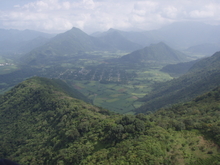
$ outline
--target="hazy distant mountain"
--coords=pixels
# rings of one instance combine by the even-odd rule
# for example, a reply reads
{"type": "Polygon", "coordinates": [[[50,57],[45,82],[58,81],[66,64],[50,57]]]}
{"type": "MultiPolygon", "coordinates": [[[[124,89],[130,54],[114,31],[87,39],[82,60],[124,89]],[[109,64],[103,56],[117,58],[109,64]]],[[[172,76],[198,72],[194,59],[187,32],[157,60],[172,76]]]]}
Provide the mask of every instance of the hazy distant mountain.
{"type": "Polygon", "coordinates": [[[121,32],[113,29],[110,29],[110,30],[104,33],[100,34],[99,35],[101,36],[97,38],[101,39],[104,43],[107,43],[113,47],[114,49],[119,50],[132,51],[142,48],[142,46],[129,40],[122,35],[121,32]]]}
{"type": "Polygon", "coordinates": [[[49,41],[49,40],[50,39],[43,37],[40,36],[32,40],[28,41],[26,41],[23,45],[18,48],[17,52],[20,53],[20,52],[23,53],[27,53],[36,48],[41,46],[45,44],[49,41]]]}
{"type": "Polygon", "coordinates": [[[4,29],[0,29],[0,52],[8,54],[9,53],[17,53],[15,54],[22,53],[26,53],[31,50],[38,47],[39,46],[43,45],[50,38],[54,36],[54,34],[49,34],[41,32],[30,30],[25,30],[23,31],[11,29],[9,30],[4,29]]]}
{"type": "Polygon", "coordinates": [[[0,41],[0,52],[9,54],[12,53],[16,54],[27,53],[36,48],[43,45],[47,42],[49,41],[49,39],[44,37],[39,36],[39,37],[33,39],[28,41],[17,41],[17,42],[6,40],[8,41],[0,41]]]}
{"type": "Polygon", "coordinates": [[[161,37],[157,39],[159,39],[167,43],[172,46],[176,47],[177,48],[185,48],[190,47],[194,45],[197,45],[205,43],[220,43],[220,41],[219,37],[215,37],[220,33],[220,26],[209,25],[207,24],[196,22],[177,22],[164,27],[160,29],[154,31],[154,35],[161,37]]]}
{"type": "Polygon", "coordinates": [[[217,52],[212,56],[201,60],[194,64],[186,74],[180,77],[167,82],[156,85],[155,90],[141,99],[145,103],[143,106],[136,110],[136,112],[140,112],[153,111],[165,106],[168,106],[176,103],[181,102],[187,101],[195,97],[211,90],[220,85],[220,52],[217,52]]]}
{"type": "Polygon", "coordinates": [[[109,35],[109,33],[117,32],[118,36],[119,34],[124,37],[124,39],[130,40],[129,41],[137,44],[142,46],[143,47],[147,46],[153,43],[157,43],[161,41],[162,40],[158,40],[155,38],[157,38],[155,34],[152,34],[152,31],[141,32],[129,31],[123,31],[115,29],[112,29],[112,28],[107,31],[103,32],[97,32],[92,34],[92,36],[97,37],[103,37],[109,35]]]}
{"type": "Polygon", "coordinates": [[[139,50],[133,52],[129,54],[122,57],[120,58],[122,59],[119,60],[133,63],[136,62],[150,62],[169,63],[177,63],[187,61],[187,59],[186,55],[178,51],[171,48],[164,43],[162,42],[161,42],[157,44],[151,44],[151,45],[139,50]]]}
{"type": "Polygon", "coordinates": [[[193,54],[204,55],[209,56],[213,54],[218,51],[220,51],[220,44],[213,44],[203,43],[205,44],[195,45],[197,46],[192,46],[187,49],[186,50],[186,51],[191,53],[193,54]]]}
{"type": "Polygon", "coordinates": [[[20,41],[18,42],[23,41],[27,41],[32,40],[38,37],[41,37],[50,38],[54,36],[54,34],[50,34],[36,31],[30,30],[22,30],[24,31],[12,29],[8,30],[4,29],[0,29],[0,41],[15,41],[13,42],[20,41]]]}
{"type": "MultiPolygon", "coordinates": [[[[171,24],[156,30],[144,31],[140,32],[126,31],[122,31],[114,29],[114,30],[118,32],[124,37],[132,42],[136,43],[143,46],[148,46],[153,43],[164,42],[176,49],[179,49],[184,50],[190,47],[197,45],[206,44],[206,43],[211,44],[220,44],[220,38],[216,36],[220,36],[220,26],[210,25],[202,23],[196,22],[177,22],[172,24],[171,24]]],[[[99,37],[104,35],[108,32],[104,32],[100,33],[94,33],[93,36],[99,37]]],[[[211,48],[207,47],[207,50],[204,46],[205,53],[211,48]]]]}

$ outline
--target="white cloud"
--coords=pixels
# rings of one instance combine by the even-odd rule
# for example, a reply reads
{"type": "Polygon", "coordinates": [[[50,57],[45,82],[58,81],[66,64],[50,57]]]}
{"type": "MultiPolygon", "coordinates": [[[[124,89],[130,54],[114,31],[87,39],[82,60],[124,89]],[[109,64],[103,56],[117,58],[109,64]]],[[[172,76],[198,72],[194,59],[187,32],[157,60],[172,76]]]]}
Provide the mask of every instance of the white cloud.
{"type": "Polygon", "coordinates": [[[167,6],[169,7],[165,7],[162,11],[162,13],[165,17],[172,18],[176,18],[177,17],[179,12],[177,11],[179,11],[176,7],[172,6],[167,6]]]}
{"type": "Polygon", "coordinates": [[[67,0],[32,0],[24,4],[17,1],[12,6],[11,10],[5,10],[0,7],[1,14],[0,17],[0,22],[1,28],[5,28],[30,29],[55,32],[56,31],[65,31],[75,26],[87,32],[91,32],[101,30],[106,30],[110,28],[123,29],[137,29],[148,30],[159,27],[165,24],[172,22],[186,20],[197,20],[209,22],[220,22],[220,2],[215,0],[210,1],[204,0],[160,0],[120,0],[122,1],[114,0],[73,0],[75,1],[67,0]]]}
{"type": "Polygon", "coordinates": [[[190,11],[190,16],[193,18],[205,18],[214,16],[214,12],[210,11],[203,11],[195,10],[191,12],[190,11]]]}

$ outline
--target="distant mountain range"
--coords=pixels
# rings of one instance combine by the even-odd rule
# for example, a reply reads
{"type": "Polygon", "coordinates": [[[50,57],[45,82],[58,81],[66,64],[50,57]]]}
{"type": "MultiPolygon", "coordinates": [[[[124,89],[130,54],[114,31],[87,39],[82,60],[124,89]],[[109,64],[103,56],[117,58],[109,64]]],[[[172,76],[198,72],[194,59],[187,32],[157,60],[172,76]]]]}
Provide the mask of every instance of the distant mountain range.
{"type": "Polygon", "coordinates": [[[38,56],[41,56],[47,52],[51,52],[49,54],[71,53],[75,53],[78,51],[101,51],[99,50],[112,51],[120,50],[124,51],[131,52],[161,41],[166,43],[175,49],[182,50],[192,56],[196,55],[209,56],[220,49],[220,40],[216,36],[220,35],[220,30],[219,26],[214,26],[201,23],[189,22],[178,22],[180,23],[175,23],[157,30],[138,32],[127,32],[114,29],[111,29],[105,32],[100,33],[95,33],[90,36],[78,29],[74,28],[64,33],[60,34],[56,36],[53,34],[48,34],[40,32],[28,30],[21,31],[17,30],[10,30],[0,29],[0,53],[4,53],[4,54],[9,56],[15,54],[12,57],[20,56],[31,51],[33,56],[36,56],[36,54],[41,54],[38,56]],[[36,50],[34,49],[39,47],[42,47],[36,50]],[[50,40],[48,39],[53,38],[50,40]],[[70,40],[66,39],[69,38],[70,40]]]}
{"type": "Polygon", "coordinates": [[[187,73],[180,77],[167,82],[162,83],[158,84],[155,86],[153,91],[144,97],[140,99],[140,100],[144,102],[143,106],[135,110],[136,113],[151,111],[154,111],[162,107],[170,106],[170,105],[181,102],[188,101],[191,99],[195,98],[195,97],[211,90],[220,85],[220,52],[216,52],[213,56],[200,60],[193,65],[189,70],[187,73]]]}
{"type": "Polygon", "coordinates": [[[89,35],[76,28],[74,28],[64,33],[60,34],[56,36],[54,34],[48,34],[40,32],[28,30],[21,31],[17,30],[10,30],[0,29],[0,53],[27,53],[32,50],[40,46],[44,45],[44,49],[49,49],[51,43],[56,44],[57,47],[53,47],[55,53],[63,51],[69,53],[69,52],[74,53],[78,51],[90,51],[99,50],[112,51],[121,50],[130,52],[136,50],[137,50],[155,43],[162,42],[166,43],[175,49],[184,51],[189,54],[193,55],[197,54],[204,55],[209,55],[209,56],[220,49],[220,39],[216,36],[220,35],[220,26],[209,25],[201,23],[193,22],[180,22],[171,24],[160,29],[148,31],[136,32],[130,31],[128,32],[115,29],[110,29],[105,32],[99,32],[89,35]],[[67,41],[64,36],[68,37],[72,41],[67,41]],[[53,37],[55,36],[52,40],[48,40],[53,37]],[[64,47],[62,50],[61,46],[64,47]]]}
{"type": "Polygon", "coordinates": [[[162,42],[161,42],[157,44],[151,44],[151,45],[139,50],[137,50],[131,53],[120,58],[120,61],[125,62],[129,62],[133,63],[138,62],[150,62],[165,63],[169,63],[169,64],[173,63],[177,63],[187,61],[189,60],[186,55],[178,51],[171,48],[164,43],[162,42]]]}
{"type": "MultiPolygon", "coordinates": [[[[206,55],[208,54],[206,53],[212,53],[208,55],[211,56],[214,52],[219,51],[220,39],[215,36],[220,36],[220,26],[210,25],[202,23],[196,22],[177,22],[175,23],[174,23],[156,30],[137,32],[127,32],[114,29],[109,29],[112,31],[116,31],[126,38],[127,39],[133,42],[143,46],[143,47],[148,46],[153,43],[164,42],[166,43],[172,47],[179,50],[185,50],[191,47],[194,47],[205,44],[207,45],[219,45],[214,47],[213,46],[210,50],[210,46],[207,47],[207,49],[203,48],[204,52],[200,52],[201,54],[206,55]]],[[[107,32],[99,33],[94,33],[93,36],[99,37],[105,35],[108,31],[107,32]]],[[[190,54],[195,52],[193,52],[189,51],[190,54]]]]}

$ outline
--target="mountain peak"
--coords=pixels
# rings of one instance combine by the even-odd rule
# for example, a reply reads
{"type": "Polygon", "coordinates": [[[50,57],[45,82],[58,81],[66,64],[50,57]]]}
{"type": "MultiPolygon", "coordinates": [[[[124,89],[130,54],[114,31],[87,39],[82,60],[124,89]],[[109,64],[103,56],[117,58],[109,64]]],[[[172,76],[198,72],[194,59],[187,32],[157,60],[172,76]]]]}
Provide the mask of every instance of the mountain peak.
{"type": "Polygon", "coordinates": [[[168,45],[161,41],[162,42],[152,44],[151,43],[149,47],[156,46],[163,46],[170,47],[168,45]]]}

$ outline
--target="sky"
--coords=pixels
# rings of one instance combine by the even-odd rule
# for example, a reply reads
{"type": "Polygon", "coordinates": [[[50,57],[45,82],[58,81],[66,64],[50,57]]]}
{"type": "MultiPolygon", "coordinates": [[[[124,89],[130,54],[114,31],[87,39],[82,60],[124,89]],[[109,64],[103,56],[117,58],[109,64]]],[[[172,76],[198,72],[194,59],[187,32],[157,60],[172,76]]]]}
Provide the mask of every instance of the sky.
{"type": "Polygon", "coordinates": [[[89,34],[99,31],[105,31],[111,28],[128,31],[149,30],[157,29],[161,27],[175,22],[188,21],[194,21],[203,22],[208,24],[219,25],[220,23],[220,0],[0,0],[0,28],[5,29],[16,29],[23,30],[28,29],[51,33],[57,33],[66,31],[74,27],[80,28],[80,29],[89,34]]]}

